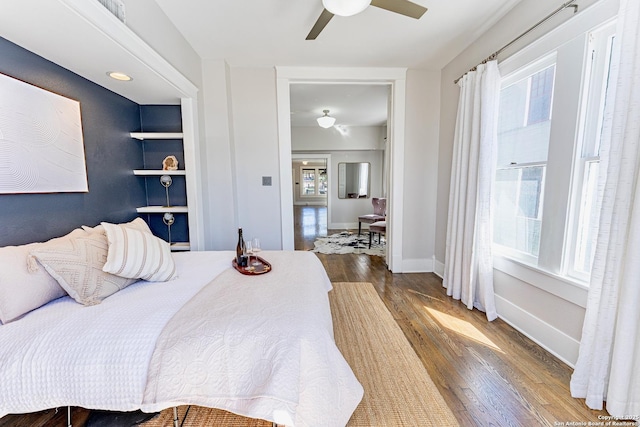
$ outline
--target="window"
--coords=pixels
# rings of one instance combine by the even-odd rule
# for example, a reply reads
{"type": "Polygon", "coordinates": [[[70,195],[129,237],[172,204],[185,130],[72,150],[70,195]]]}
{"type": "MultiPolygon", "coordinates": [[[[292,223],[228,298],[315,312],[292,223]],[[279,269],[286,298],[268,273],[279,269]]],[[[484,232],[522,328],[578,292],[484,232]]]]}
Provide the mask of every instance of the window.
{"type": "Polygon", "coordinates": [[[301,167],[301,181],[302,179],[301,194],[302,197],[311,197],[326,196],[327,192],[327,177],[326,168],[314,167],[301,167]]]}
{"type": "Polygon", "coordinates": [[[499,65],[503,76],[501,88],[493,207],[494,246],[498,255],[523,262],[549,273],[583,283],[588,283],[597,234],[598,214],[599,153],[602,134],[604,108],[608,83],[610,58],[614,39],[615,22],[610,22],[593,31],[587,31],[569,40],[558,40],[554,52],[544,54],[543,44],[537,44],[538,60],[530,51],[499,65]]]}
{"type": "Polygon", "coordinates": [[[503,81],[500,97],[500,109],[498,127],[497,160],[494,193],[494,243],[502,246],[516,256],[531,261],[537,259],[540,243],[546,169],[549,145],[555,70],[555,56],[551,55],[519,71],[503,81]]]}
{"type": "Polygon", "coordinates": [[[595,249],[599,213],[597,209],[597,190],[604,109],[610,71],[611,55],[615,38],[615,26],[610,24],[590,34],[588,51],[589,59],[589,65],[585,90],[585,103],[582,116],[581,148],[576,164],[576,191],[574,203],[574,237],[569,255],[572,260],[567,271],[571,276],[584,280],[588,279],[595,249]]]}

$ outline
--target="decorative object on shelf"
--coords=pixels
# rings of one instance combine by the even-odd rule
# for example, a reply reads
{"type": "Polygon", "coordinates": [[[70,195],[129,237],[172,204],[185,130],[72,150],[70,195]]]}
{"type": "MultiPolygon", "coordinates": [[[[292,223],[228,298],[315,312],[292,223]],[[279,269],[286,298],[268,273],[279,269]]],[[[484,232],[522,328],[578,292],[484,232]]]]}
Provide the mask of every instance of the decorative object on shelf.
{"type": "Polygon", "coordinates": [[[172,241],[171,236],[171,227],[172,225],[175,221],[174,215],[170,212],[166,212],[163,216],[163,221],[166,226],[167,224],[168,230],[168,242],[171,246],[172,241]]]}
{"type": "Polygon", "coordinates": [[[166,207],[170,207],[169,192],[169,188],[172,184],[172,177],[169,175],[161,175],[160,180],[161,184],[165,187],[166,195],[166,207]]]}
{"type": "Polygon", "coordinates": [[[324,115],[318,118],[317,119],[318,125],[321,127],[325,128],[329,128],[333,126],[336,120],[336,118],[329,116],[329,110],[323,110],[324,115]]]}
{"type": "Polygon", "coordinates": [[[178,162],[177,158],[173,155],[168,155],[163,161],[163,170],[171,171],[179,169],[178,168],[178,162]]]}

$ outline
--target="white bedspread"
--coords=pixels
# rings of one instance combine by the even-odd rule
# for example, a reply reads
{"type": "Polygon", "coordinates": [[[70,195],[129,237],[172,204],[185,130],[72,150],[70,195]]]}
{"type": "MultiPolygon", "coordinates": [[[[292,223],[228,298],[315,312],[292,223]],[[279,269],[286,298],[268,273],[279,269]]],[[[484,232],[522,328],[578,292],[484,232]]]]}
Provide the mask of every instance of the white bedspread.
{"type": "Polygon", "coordinates": [[[344,425],[362,397],[362,389],[334,344],[327,295],[330,284],[321,265],[312,253],[300,252],[263,252],[263,257],[273,264],[273,271],[262,276],[244,277],[230,268],[233,252],[191,252],[174,254],[180,278],[166,283],[139,282],[108,298],[98,306],[84,307],[67,297],[56,300],[16,321],[0,327],[0,414],[30,412],[67,405],[89,408],[125,411],[139,409],[153,411],[179,404],[196,404],[227,409],[245,415],[297,426],[344,425]]]}

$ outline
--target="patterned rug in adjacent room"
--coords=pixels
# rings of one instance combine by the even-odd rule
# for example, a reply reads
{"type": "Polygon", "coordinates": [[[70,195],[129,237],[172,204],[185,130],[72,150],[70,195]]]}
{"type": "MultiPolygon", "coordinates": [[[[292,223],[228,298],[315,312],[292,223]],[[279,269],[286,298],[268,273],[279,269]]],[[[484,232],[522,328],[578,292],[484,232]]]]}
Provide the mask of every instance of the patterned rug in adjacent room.
{"type": "Polygon", "coordinates": [[[376,232],[372,241],[371,249],[369,249],[369,236],[368,232],[363,232],[359,237],[356,233],[345,231],[340,233],[335,234],[325,237],[319,237],[314,243],[315,248],[311,251],[326,254],[346,254],[350,253],[365,254],[384,257],[386,250],[385,246],[386,244],[385,236],[382,236],[380,243],[378,243],[378,236],[376,232]]]}

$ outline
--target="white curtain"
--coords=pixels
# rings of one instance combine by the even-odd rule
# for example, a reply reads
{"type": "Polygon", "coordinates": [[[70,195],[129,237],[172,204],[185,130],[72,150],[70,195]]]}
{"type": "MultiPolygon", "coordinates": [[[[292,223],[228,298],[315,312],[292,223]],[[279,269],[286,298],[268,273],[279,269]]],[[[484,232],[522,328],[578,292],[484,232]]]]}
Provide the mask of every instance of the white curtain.
{"type": "Polygon", "coordinates": [[[621,0],[606,104],[601,153],[600,220],[590,286],[578,360],[571,381],[571,392],[574,397],[586,398],[586,404],[592,409],[602,409],[604,399],[609,413],[616,417],[640,416],[640,184],[640,0],[621,0]]]}
{"type": "Polygon", "coordinates": [[[494,320],[497,316],[495,308],[493,284],[491,202],[491,194],[495,169],[495,160],[500,83],[497,61],[491,61],[478,66],[476,71],[469,72],[458,83],[461,88],[454,139],[446,244],[446,253],[443,286],[447,288],[447,295],[462,301],[470,310],[474,307],[485,312],[489,321],[494,320]]]}

